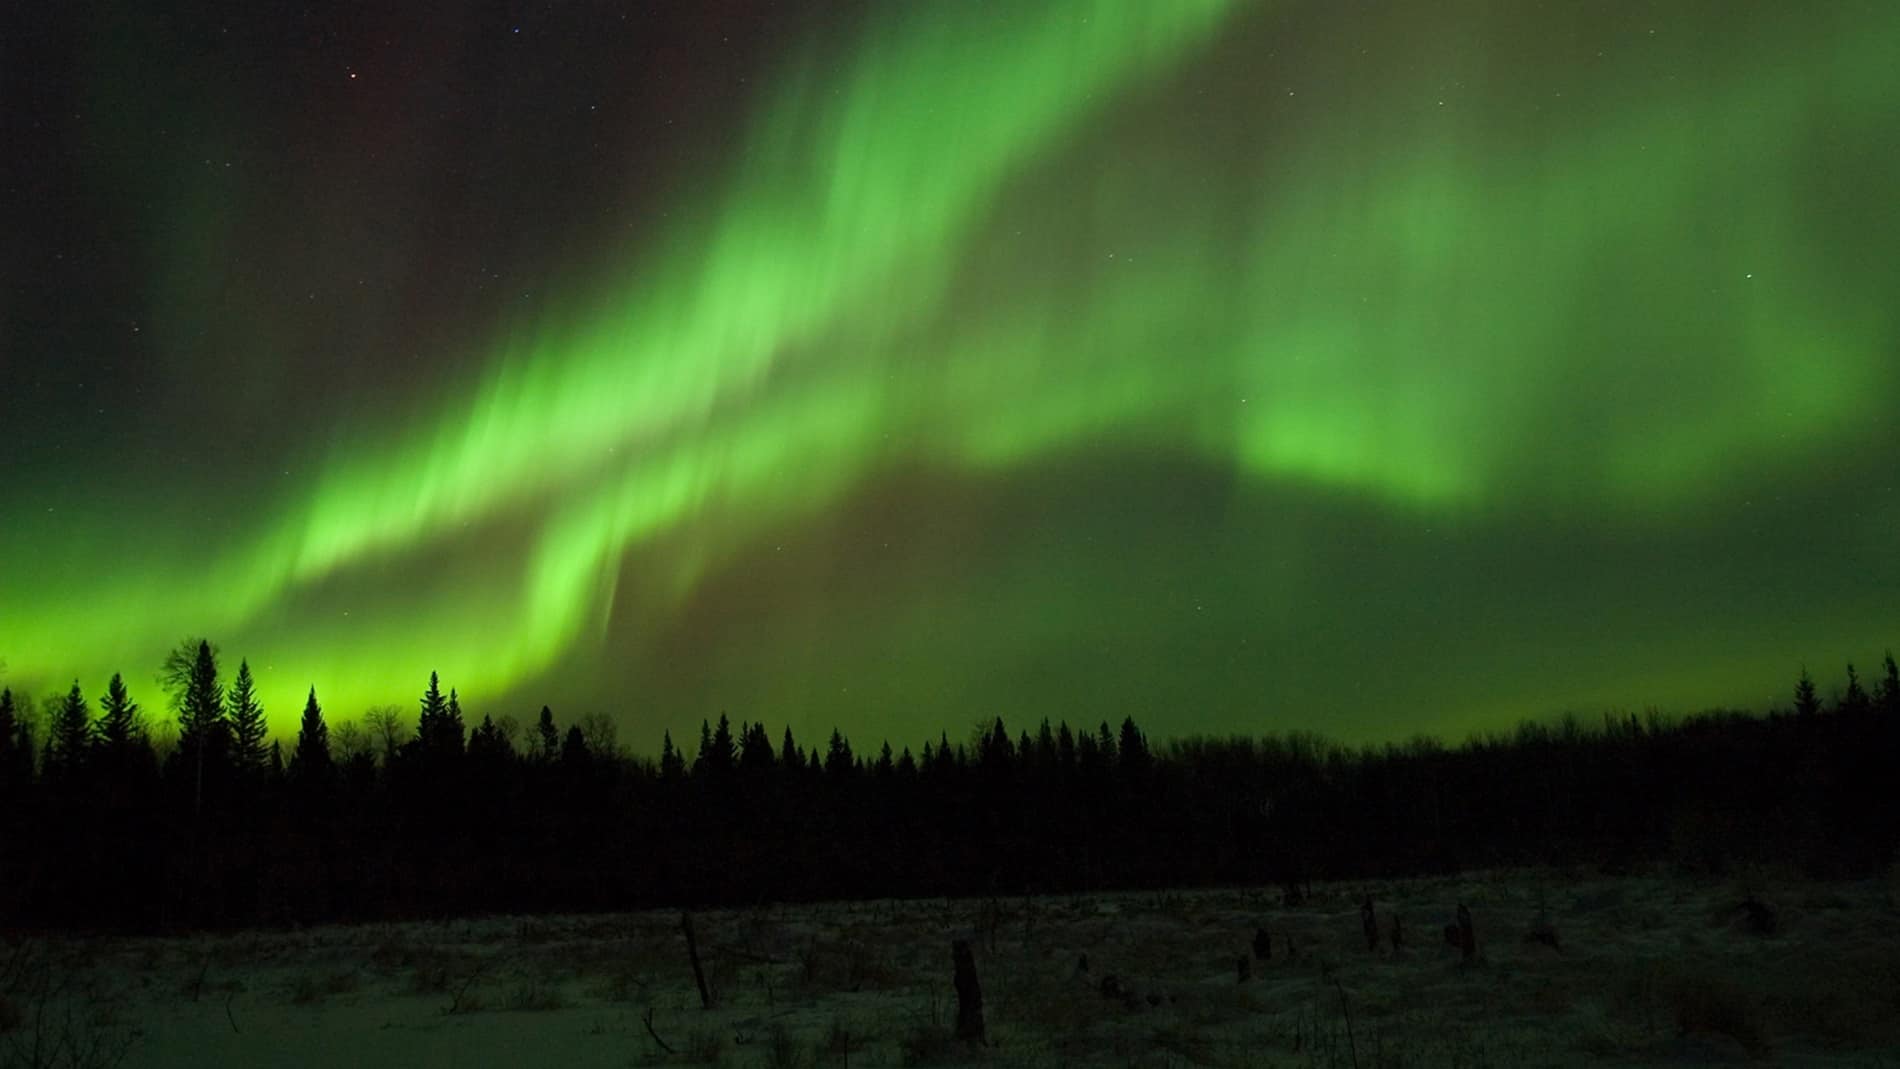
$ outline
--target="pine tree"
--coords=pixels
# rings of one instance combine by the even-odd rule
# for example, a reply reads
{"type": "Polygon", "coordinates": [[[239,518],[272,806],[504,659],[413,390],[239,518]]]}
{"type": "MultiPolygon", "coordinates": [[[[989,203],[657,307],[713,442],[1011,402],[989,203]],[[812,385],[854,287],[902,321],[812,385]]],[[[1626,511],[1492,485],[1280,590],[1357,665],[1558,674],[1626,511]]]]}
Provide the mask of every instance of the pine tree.
{"type": "Polygon", "coordinates": [[[711,748],[707,758],[707,766],[716,775],[721,775],[732,771],[736,765],[736,755],[734,739],[729,719],[723,712],[710,738],[711,748]]]}
{"type": "Polygon", "coordinates": [[[465,748],[466,729],[457,691],[451,688],[445,714],[438,723],[439,747],[441,751],[455,755],[461,755],[465,748]]]}
{"type": "Polygon", "coordinates": [[[879,756],[874,767],[874,772],[881,778],[888,779],[895,769],[894,753],[889,743],[886,739],[882,744],[879,756]]]}
{"type": "Polygon", "coordinates": [[[285,773],[285,769],[280,740],[271,739],[268,764],[268,770],[270,781],[274,783],[281,782],[285,773]]]}
{"type": "Polygon", "coordinates": [[[47,741],[45,770],[49,779],[71,779],[81,771],[91,739],[90,708],[76,679],[53,718],[47,741]]]}
{"type": "MultiPolygon", "coordinates": [[[[179,703],[180,732],[178,752],[193,782],[193,816],[202,814],[207,778],[215,782],[230,762],[231,734],[223,714],[224,704],[215,652],[207,640],[200,640],[189,669],[183,670],[184,684],[179,703]]],[[[168,676],[178,669],[168,660],[168,676]]]]}
{"type": "Polygon", "coordinates": [[[1130,716],[1121,725],[1118,752],[1118,767],[1127,778],[1139,778],[1146,775],[1151,765],[1151,757],[1144,737],[1130,716]]]}
{"type": "Polygon", "coordinates": [[[241,774],[256,777],[266,772],[269,761],[269,748],[266,737],[267,730],[264,711],[256,698],[254,680],[247,662],[241,660],[239,670],[226,702],[232,740],[232,760],[241,774]]]}
{"type": "Polygon", "coordinates": [[[544,705],[540,712],[537,724],[537,731],[540,744],[538,756],[542,762],[550,764],[558,760],[560,754],[561,738],[552,713],[549,707],[544,705]]]}
{"type": "Polygon", "coordinates": [[[779,755],[779,764],[789,770],[795,771],[803,764],[801,754],[794,741],[792,730],[788,725],[784,732],[779,755]]]}
{"type": "Polygon", "coordinates": [[[846,777],[853,771],[854,765],[852,752],[848,741],[835,726],[829,741],[828,749],[823,766],[826,773],[832,777],[841,779],[846,777]]]}
{"type": "Polygon", "coordinates": [[[441,748],[448,709],[446,700],[440,691],[438,674],[432,670],[427,689],[420,700],[420,709],[416,736],[422,751],[426,753],[435,752],[441,748]]]}
{"type": "Polygon", "coordinates": [[[1850,663],[1847,666],[1847,690],[1838,703],[1838,712],[1850,715],[1858,715],[1867,713],[1872,705],[1869,697],[1859,681],[1854,665],[1850,663]]]}
{"type": "Polygon", "coordinates": [[[131,700],[121,675],[115,672],[109,683],[107,693],[100,698],[101,717],[98,724],[97,741],[101,749],[116,760],[132,748],[139,733],[138,720],[139,706],[131,700]]]}
{"type": "Polygon", "coordinates": [[[774,756],[769,737],[762,723],[755,723],[742,727],[739,760],[739,767],[748,774],[756,776],[768,774],[774,763],[774,756]]]}
{"type": "Polygon", "coordinates": [[[20,773],[20,757],[25,756],[30,761],[30,750],[23,752],[20,737],[21,725],[16,709],[11,689],[0,689],[0,798],[15,785],[23,786],[30,775],[30,763],[25,776],[20,773]]]}
{"type": "Polygon", "coordinates": [[[669,729],[664,734],[659,766],[660,775],[664,782],[677,782],[684,775],[684,761],[671,739],[669,729]]]}
{"type": "Polygon", "coordinates": [[[1897,664],[1893,654],[1889,650],[1884,659],[1884,675],[1878,686],[1878,698],[1881,709],[1888,715],[1900,715],[1900,664],[1897,664]]]}
{"type": "Polygon", "coordinates": [[[332,758],[329,746],[329,730],[313,687],[309,691],[301,721],[291,766],[293,777],[309,782],[322,782],[328,779],[332,770],[332,758]]]}
{"type": "Polygon", "coordinates": [[[1812,716],[1818,713],[1821,707],[1812,678],[1804,667],[1795,690],[1795,712],[1801,716],[1812,716]]]}
{"type": "Polygon", "coordinates": [[[578,725],[572,725],[564,738],[560,759],[563,767],[570,770],[577,770],[587,766],[591,756],[583,734],[578,725]]]}

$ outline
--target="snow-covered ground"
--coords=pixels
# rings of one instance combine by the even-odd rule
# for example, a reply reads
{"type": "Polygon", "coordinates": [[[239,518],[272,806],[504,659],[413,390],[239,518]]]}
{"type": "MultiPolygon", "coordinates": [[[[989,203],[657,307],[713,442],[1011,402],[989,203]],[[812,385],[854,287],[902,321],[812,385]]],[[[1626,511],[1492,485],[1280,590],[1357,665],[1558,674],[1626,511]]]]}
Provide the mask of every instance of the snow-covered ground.
{"type": "Polygon", "coordinates": [[[1625,1063],[1900,1064],[1900,879],[1825,884],[1783,879],[1704,881],[1526,871],[1396,882],[1315,885],[1305,905],[1286,907],[1277,888],[826,904],[695,913],[695,929],[717,1005],[702,1009],[676,911],[590,916],[514,917],[177,937],[0,943],[0,1064],[71,1064],[44,1057],[55,1043],[85,1043],[78,1064],[141,1066],[545,1066],[728,1065],[1498,1066],[1625,1063]],[[973,942],[990,1042],[981,1048],[953,1040],[952,940],[973,942]],[[1461,901],[1473,914],[1479,956],[1468,965],[1441,933],[1461,901]],[[1382,944],[1368,952],[1359,907],[1370,893],[1382,944]],[[1751,897],[1773,910],[1774,932],[1764,933],[1740,904],[1751,897]],[[1251,943],[1261,926],[1273,936],[1272,960],[1256,960],[1251,943]],[[1558,946],[1526,939],[1543,915],[1558,946]],[[1393,919],[1402,921],[1404,946],[1390,946],[1393,919]]]}

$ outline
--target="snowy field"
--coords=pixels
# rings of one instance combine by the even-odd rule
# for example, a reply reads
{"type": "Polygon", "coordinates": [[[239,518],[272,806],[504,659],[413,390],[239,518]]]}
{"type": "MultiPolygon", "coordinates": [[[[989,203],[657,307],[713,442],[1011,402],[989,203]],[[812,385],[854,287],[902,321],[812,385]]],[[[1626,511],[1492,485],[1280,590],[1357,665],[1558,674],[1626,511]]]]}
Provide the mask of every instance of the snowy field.
{"type": "Polygon", "coordinates": [[[828,904],[695,913],[694,924],[715,1007],[702,1009],[677,912],[464,920],[170,938],[0,942],[0,1064],[164,1066],[590,1066],[719,1065],[1492,1066],[1715,1063],[1900,1065],[1900,878],[1840,884],[1768,879],[1713,881],[1514,872],[1458,878],[1316,885],[1304,905],[1287,907],[1277,889],[828,904]],[[970,940],[983,989],[988,1045],[957,1042],[952,940],[970,940]],[[1470,964],[1443,934],[1461,901],[1469,906],[1479,946],[1470,964]],[[1371,893],[1381,946],[1369,952],[1359,905],[1371,893]],[[1270,960],[1252,947],[1262,926],[1272,939],[1270,960]],[[1393,919],[1402,924],[1403,946],[1391,947],[1393,919]]]}

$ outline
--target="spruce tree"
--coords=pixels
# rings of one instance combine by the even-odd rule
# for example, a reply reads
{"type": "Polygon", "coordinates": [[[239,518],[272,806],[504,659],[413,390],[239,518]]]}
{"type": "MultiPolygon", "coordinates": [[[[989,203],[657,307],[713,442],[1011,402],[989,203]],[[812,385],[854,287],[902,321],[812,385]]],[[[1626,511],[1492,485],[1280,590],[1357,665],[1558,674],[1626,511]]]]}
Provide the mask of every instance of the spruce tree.
{"type": "Polygon", "coordinates": [[[91,738],[90,708],[76,679],[53,717],[47,741],[46,762],[46,775],[54,779],[71,779],[81,770],[91,738]]]}
{"type": "Polygon", "coordinates": [[[254,777],[260,776],[268,770],[270,754],[264,710],[256,697],[254,680],[247,661],[241,660],[237,676],[227,697],[226,703],[232,741],[232,761],[241,774],[254,777]]]}
{"type": "Polygon", "coordinates": [[[663,742],[659,765],[661,780],[668,782],[678,781],[684,775],[684,761],[671,738],[669,729],[663,733],[663,742]]]}
{"type": "Polygon", "coordinates": [[[735,744],[730,722],[726,714],[722,713],[710,741],[711,748],[707,759],[709,768],[716,774],[723,774],[734,770],[737,762],[735,744]]]}
{"type": "Polygon", "coordinates": [[[539,756],[541,761],[551,764],[558,759],[560,753],[561,739],[550,708],[544,705],[539,715],[537,730],[540,743],[539,756]]]}
{"type": "Polygon", "coordinates": [[[292,773],[295,778],[309,782],[320,782],[328,779],[332,770],[332,757],[329,745],[329,730],[313,687],[309,692],[300,723],[297,741],[291,764],[292,773]]]}
{"type": "Polygon", "coordinates": [[[20,775],[20,758],[22,754],[20,737],[21,725],[10,688],[0,690],[0,796],[16,785],[23,786],[30,773],[30,765],[26,776],[20,775]]]}
{"type": "Polygon", "coordinates": [[[214,778],[229,760],[229,729],[223,715],[223,697],[215,655],[208,641],[201,639],[189,669],[184,672],[185,682],[179,705],[180,732],[178,753],[192,782],[194,815],[202,813],[207,772],[214,778]]]}
{"type": "Polygon", "coordinates": [[[1850,663],[1846,666],[1848,683],[1846,692],[1839,701],[1838,712],[1850,715],[1866,714],[1872,705],[1869,697],[1860,682],[1854,665],[1850,663]]]}
{"type": "Polygon", "coordinates": [[[854,769],[853,755],[847,739],[835,726],[828,743],[828,749],[823,766],[826,773],[832,777],[841,779],[848,776],[854,769]]]}
{"type": "Polygon", "coordinates": [[[451,688],[444,716],[438,721],[439,749],[444,752],[460,756],[465,746],[465,726],[458,695],[455,689],[451,688]]]}
{"type": "Polygon", "coordinates": [[[1887,715],[1900,715],[1900,664],[1897,664],[1893,654],[1889,650],[1884,659],[1884,674],[1878,686],[1878,698],[1880,707],[1887,715]]]}
{"type": "Polygon", "coordinates": [[[788,725],[784,731],[779,754],[779,763],[786,769],[796,771],[802,763],[801,754],[794,741],[792,730],[788,725]]]}
{"type": "Polygon", "coordinates": [[[1813,680],[1804,666],[1794,692],[1796,713],[1801,716],[1812,716],[1820,712],[1821,706],[1813,680]]]}
{"type": "Polygon", "coordinates": [[[420,709],[417,732],[418,747],[425,752],[435,751],[440,747],[444,723],[448,714],[447,702],[440,690],[438,674],[432,670],[428,687],[420,700],[420,709]]]}
{"type": "Polygon", "coordinates": [[[1138,778],[1146,775],[1152,762],[1145,738],[1130,716],[1120,726],[1118,766],[1126,777],[1138,778]]]}
{"type": "Polygon", "coordinates": [[[138,734],[138,705],[131,700],[121,675],[115,672],[109,683],[107,692],[100,700],[101,715],[98,725],[98,743],[103,751],[118,757],[131,749],[138,734]]]}
{"type": "Polygon", "coordinates": [[[572,725],[564,737],[560,759],[563,768],[572,771],[583,769],[589,764],[591,755],[583,733],[578,725],[572,725]]]}

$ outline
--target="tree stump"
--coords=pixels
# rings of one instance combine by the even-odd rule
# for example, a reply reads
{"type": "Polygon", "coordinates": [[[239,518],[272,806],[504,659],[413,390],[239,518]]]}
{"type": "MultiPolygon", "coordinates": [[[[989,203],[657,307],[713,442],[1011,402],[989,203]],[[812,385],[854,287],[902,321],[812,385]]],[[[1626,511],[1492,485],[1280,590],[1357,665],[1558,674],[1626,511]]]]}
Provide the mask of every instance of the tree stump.
{"type": "Polygon", "coordinates": [[[985,1044],[985,1030],[982,1012],[982,996],[970,943],[966,940],[955,940],[953,944],[954,984],[958,1000],[957,1023],[957,1038],[967,1042],[985,1044]]]}

